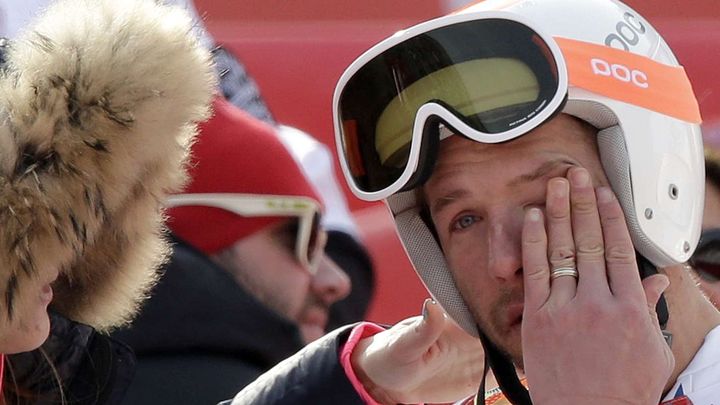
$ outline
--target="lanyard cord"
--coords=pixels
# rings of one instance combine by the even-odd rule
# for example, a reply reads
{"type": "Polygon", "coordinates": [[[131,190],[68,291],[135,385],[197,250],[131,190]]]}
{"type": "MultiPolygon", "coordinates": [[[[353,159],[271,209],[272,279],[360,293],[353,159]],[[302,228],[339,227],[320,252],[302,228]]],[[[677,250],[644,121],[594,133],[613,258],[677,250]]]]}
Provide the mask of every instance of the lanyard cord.
{"type": "MultiPolygon", "coordinates": [[[[488,359],[487,361],[487,356],[484,356],[484,367],[482,379],[480,386],[479,386],[477,394],[474,401],[474,405],[485,405],[486,380],[487,379],[489,368],[490,370],[488,359]],[[480,403],[477,401],[483,401],[480,403]]],[[[481,333],[483,332],[478,332],[481,333]]]]}
{"type": "MultiPolygon", "coordinates": [[[[672,335],[666,328],[669,318],[669,313],[666,300],[665,299],[664,294],[661,294],[656,306],[656,312],[659,324],[668,345],[671,346],[672,340],[672,335]]],[[[636,252],[636,257],[641,279],[643,279],[647,277],[658,273],[657,268],[648,259],[636,252]]]]}
{"type": "Polygon", "coordinates": [[[4,372],[5,360],[5,356],[2,354],[0,354],[0,400],[2,400],[3,395],[4,397],[3,390],[4,372]]]}
{"type": "Polygon", "coordinates": [[[481,390],[478,394],[480,399],[484,402],[485,386],[485,379],[488,369],[492,369],[499,386],[501,390],[509,401],[514,405],[533,405],[529,393],[518,377],[514,365],[511,360],[492,343],[482,331],[478,330],[478,333],[485,351],[485,371],[481,385],[481,390]]]}

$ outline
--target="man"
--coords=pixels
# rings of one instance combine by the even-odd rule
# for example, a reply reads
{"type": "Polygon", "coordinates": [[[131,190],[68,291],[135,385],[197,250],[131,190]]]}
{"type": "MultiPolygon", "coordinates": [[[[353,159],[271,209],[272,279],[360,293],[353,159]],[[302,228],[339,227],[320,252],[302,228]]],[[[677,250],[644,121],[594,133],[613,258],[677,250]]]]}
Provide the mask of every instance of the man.
{"type": "Polygon", "coordinates": [[[120,332],[115,336],[131,345],[138,357],[137,374],[130,387],[125,403],[210,403],[228,397],[266,370],[325,333],[330,306],[347,295],[350,289],[348,277],[323,253],[326,237],[320,226],[321,206],[314,191],[293,159],[270,127],[218,98],[214,106],[214,117],[202,126],[198,141],[194,145],[190,172],[191,182],[182,194],[172,196],[168,201],[168,224],[177,240],[171,260],[152,296],[131,328],[120,332]]]}
{"type": "Polygon", "coordinates": [[[280,125],[277,127],[277,133],[285,146],[293,156],[305,175],[317,192],[325,209],[320,225],[327,232],[327,243],[324,251],[350,278],[352,289],[348,296],[331,307],[328,325],[329,330],[364,319],[368,307],[374,290],[374,271],[372,261],[364,245],[363,239],[348,206],[346,198],[335,175],[332,153],[328,147],[308,134],[296,128],[280,125]]]}
{"type": "MultiPolygon", "coordinates": [[[[699,237],[702,208],[703,173],[699,112],[687,78],[661,37],[642,17],[618,1],[490,0],[449,16],[412,27],[380,43],[356,60],[340,79],[335,95],[335,121],[342,166],[354,194],[369,200],[387,199],[412,262],[436,299],[466,331],[479,337],[501,388],[514,404],[657,404],[660,400],[711,405],[720,395],[720,316],[698,289],[682,263],[690,257],[699,237]],[[523,369],[531,392],[524,391],[513,368],[523,369]]],[[[323,380],[336,380],[323,396],[348,403],[375,402],[387,403],[442,402],[465,396],[476,369],[462,361],[468,345],[457,346],[431,308],[424,318],[380,333],[365,325],[332,334],[268,374],[236,396],[235,403],[270,403],[320,398],[316,390],[323,380]],[[338,383],[338,368],[346,374],[345,384],[338,383]],[[340,361],[326,348],[340,350],[340,361]]]]}
{"type": "Polygon", "coordinates": [[[269,109],[257,84],[240,60],[216,41],[206,28],[197,10],[193,0],[172,0],[168,2],[187,10],[195,19],[194,31],[203,46],[212,51],[213,59],[219,78],[219,91],[231,104],[258,119],[273,126],[288,150],[295,159],[318,194],[325,209],[321,224],[327,235],[326,253],[350,278],[352,286],[351,292],[347,297],[333,305],[330,312],[329,329],[364,319],[374,288],[374,271],[372,261],[353,218],[334,172],[332,154],[325,145],[299,129],[279,124],[269,109]]]}

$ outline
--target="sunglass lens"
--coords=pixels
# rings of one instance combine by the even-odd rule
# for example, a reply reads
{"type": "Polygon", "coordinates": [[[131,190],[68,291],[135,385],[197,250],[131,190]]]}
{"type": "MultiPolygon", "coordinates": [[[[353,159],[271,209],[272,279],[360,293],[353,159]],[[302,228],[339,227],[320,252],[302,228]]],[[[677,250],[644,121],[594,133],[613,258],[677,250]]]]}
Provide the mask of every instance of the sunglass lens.
{"type": "Polygon", "coordinates": [[[720,264],[699,261],[694,263],[693,262],[693,267],[701,278],[706,281],[711,282],[716,282],[720,281],[720,264]]]}
{"type": "Polygon", "coordinates": [[[307,255],[308,263],[312,265],[316,263],[321,252],[324,247],[324,238],[320,235],[322,231],[320,225],[320,215],[316,212],[313,217],[311,231],[310,236],[308,242],[307,255]]]}

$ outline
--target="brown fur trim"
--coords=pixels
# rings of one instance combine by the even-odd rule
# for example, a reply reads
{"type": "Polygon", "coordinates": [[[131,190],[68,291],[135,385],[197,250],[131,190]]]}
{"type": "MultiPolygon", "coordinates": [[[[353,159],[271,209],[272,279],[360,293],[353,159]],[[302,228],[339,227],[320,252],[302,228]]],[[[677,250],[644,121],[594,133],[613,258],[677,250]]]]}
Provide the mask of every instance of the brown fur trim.
{"type": "Polygon", "coordinates": [[[179,189],[185,179],[183,164],[198,121],[206,119],[215,82],[210,56],[191,35],[192,20],[180,9],[158,5],[149,0],[63,0],[55,4],[9,49],[7,70],[0,80],[0,106],[3,115],[0,131],[0,261],[5,265],[0,276],[0,290],[6,299],[6,312],[10,312],[11,288],[22,288],[23,280],[60,270],[53,307],[72,319],[103,329],[128,321],[156,278],[155,272],[168,250],[163,238],[160,204],[168,192],[179,189]]]}

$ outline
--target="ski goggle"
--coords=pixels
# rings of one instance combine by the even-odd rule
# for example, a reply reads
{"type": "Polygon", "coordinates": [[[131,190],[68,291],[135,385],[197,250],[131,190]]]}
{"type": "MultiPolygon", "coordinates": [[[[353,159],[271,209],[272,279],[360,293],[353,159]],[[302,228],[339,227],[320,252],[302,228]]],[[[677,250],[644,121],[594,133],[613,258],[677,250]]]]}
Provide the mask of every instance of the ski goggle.
{"type": "Polygon", "coordinates": [[[502,142],[524,134],[546,121],[559,111],[566,99],[568,86],[567,69],[559,47],[553,39],[544,35],[514,14],[498,11],[452,15],[427,22],[396,34],[367,51],[348,68],[339,80],[334,97],[334,112],[336,139],[342,168],[354,193],[364,200],[380,200],[398,191],[414,188],[423,179],[423,171],[417,166],[427,160],[424,155],[433,149],[427,144],[438,141],[442,127],[480,142],[491,143],[502,142]]]}
{"type": "Polygon", "coordinates": [[[297,196],[285,196],[263,195],[228,193],[200,193],[196,194],[178,194],[169,196],[164,205],[168,208],[183,206],[204,206],[222,209],[240,216],[249,217],[288,217],[295,220],[288,228],[294,230],[295,238],[294,253],[299,263],[312,274],[316,273],[320,257],[326,241],[326,233],[320,228],[321,211],[320,206],[314,199],[297,196]]]}

